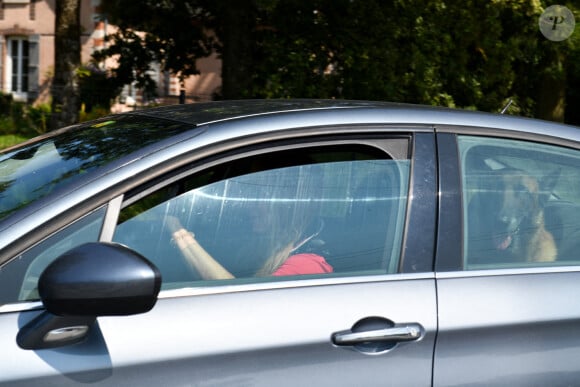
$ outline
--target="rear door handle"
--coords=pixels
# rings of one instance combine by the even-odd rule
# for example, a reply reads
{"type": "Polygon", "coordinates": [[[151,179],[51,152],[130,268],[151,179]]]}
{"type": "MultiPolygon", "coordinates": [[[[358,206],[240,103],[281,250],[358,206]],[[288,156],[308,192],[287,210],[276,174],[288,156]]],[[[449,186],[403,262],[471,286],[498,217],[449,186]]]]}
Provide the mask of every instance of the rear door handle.
{"type": "Polygon", "coordinates": [[[354,346],[366,343],[389,342],[398,342],[418,340],[422,336],[423,330],[422,326],[417,323],[406,323],[387,328],[373,330],[353,332],[352,330],[349,330],[337,332],[332,335],[332,343],[338,346],[354,346]]]}

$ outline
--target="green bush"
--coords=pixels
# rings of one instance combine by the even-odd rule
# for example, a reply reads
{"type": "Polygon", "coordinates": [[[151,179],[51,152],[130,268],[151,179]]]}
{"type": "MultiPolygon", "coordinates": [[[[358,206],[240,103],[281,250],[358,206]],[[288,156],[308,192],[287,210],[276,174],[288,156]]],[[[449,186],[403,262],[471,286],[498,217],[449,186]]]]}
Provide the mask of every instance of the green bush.
{"type": "Polygon", "coordinates": [[[51,108],[49,104],[45,103],[43,104],[39,104],[35,106],[28,106],[27,116],[36,129],[36,132],[39,134],[45,133],[48,129],[48,125],[50,118],[51,112],[51,108]]]}
{"type": "Polygon", "coordinates": [[[0,93],[0,116],[6,116],[11,115],[11,111],[12,103],[13,99],[11,94],[5,94],[1,92],[0,93]]]}
{"type": "Polygon", "coordinates": [[[85,111],[86,110],[81,110],[79,117],[79,122],[83,122],[103,117],[111,114],[109,109],[98,106],[91,108],[93,109],[89,112],[85,111]]]}
{"type": "Polygon", "coordinates": [[[22,142],[27,140],[28,138],[29,137],[25,137],[16,135],[0,135],[0,149],[3,149],[22,142]]]}
{"type": "Polygon", "coordinates": [[[30,137],[38,133],[35,129],[34,124],[27,118],[27,107],[25,103],[12,101],[11,99],[7,99],[2,96],[0,98],[4,102],[9,101],[9,104],[3,104],[1,108],[2,112],[0,115],[0,135],[4,135],[15,134],[30,137]]]}
{"type": "Polygon", "coordinates": [[[0,135],[14,135],[20,138],[28,138],[45,133],[48,129],[48,122],[51,112],[50,105],[45,103],[36,105],[29,105],[23,102],[14,101],[10,94],[0,93],[0,135]]]}
{"type": "MultiPolygon", "coordinates": [[[[89,63],[80,67],[77,71],[79,86],[80,97],[83,108],[81,113],[91,114],[94,109],[100,110],[94,116],[102,116],[102,110],[109,110],[113,101],[121,93],[121,88],[115,84],[114,79],[110,77],[107,71],[100,68],[93,63],[89,63]]],[[[80,121],[83,121],[82,116],[80,121]]]]}

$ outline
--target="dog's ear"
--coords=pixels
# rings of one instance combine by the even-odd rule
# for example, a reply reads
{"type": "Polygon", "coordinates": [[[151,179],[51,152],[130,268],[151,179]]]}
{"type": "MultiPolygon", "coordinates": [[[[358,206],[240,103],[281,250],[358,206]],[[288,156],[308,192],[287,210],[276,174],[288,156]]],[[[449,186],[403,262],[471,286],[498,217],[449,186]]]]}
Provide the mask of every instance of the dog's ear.
{"type": "Polygon", "coordinates": [[[560,178],[561,170],[557,168],[542,178],[539,183],[540,183],[539,202],[540,206],[544,206],[549,199],[551,194],[559,179],[560,178]]]}

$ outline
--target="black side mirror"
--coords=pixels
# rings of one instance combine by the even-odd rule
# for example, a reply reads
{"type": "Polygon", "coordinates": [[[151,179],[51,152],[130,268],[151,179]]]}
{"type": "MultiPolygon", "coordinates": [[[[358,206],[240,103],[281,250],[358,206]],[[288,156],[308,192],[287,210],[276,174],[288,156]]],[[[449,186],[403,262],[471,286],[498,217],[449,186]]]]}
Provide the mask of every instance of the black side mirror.
{"type": "Polygon", "coordinates": [[[25,349],[50,348],[75,343],[84,339],[98,316],[130,315],[144,313],[152,309],[156,302],[161,285],[161,274],[153,264],[133,250],[121,245],[110,243],[88,243],[72,249],[60,256],[47,267],[39,278],[38,290],[46,311],[22,327],[17,338],[18,344],[25,349]]]}
{"type": "Polygon", "coordinates": [[[88,243],[72,249],[60,256],[46,268],[39,278],[38,290],[41,300],[48,311],[56,315],[65,316],[92,316],[129,315],[147,312],[155,305],[161,284],[161,274],[155,266],[138,253],[122,245],[107,243],[88,243]]]}

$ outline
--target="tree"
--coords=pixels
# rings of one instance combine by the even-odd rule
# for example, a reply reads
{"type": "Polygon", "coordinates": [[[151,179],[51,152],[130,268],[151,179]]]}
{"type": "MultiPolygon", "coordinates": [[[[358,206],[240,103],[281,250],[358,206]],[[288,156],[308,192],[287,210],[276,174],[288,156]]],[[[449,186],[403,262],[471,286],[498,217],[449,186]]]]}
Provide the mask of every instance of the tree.
{"type": "Polygon", "coordinates": [[[80,97],[77,83],[76,72],[81,63],[81,53],[80,38],[81,34],[80,19],[80,0],[56,0],[55,16],[55,62],[54,76],[51,87],[52,102],[51,107],[52,113],[50,126],[52,130],[78,122],[80,106],[80,97]]]}
{"type": "MultiPolygon", "coordinates": [[[[558,120],[564,119],[564,98],[571,97],[565,81],[580,79],[580,67],[572,62],[580,49],[574,38],[560,44],[548,41],[539,33],[538,20],[546,4],[538,0],[468,0],[451,4],[441,0],[244,0],[235,2],[196,0],[182,1],[172,0],[156,1],[148,0],[138,6],[173,8],[187,6],[195,11],[196,18],[190,13],[180,24],[194,19],[200,35],[183,38],[181,29],[162,27],[183,19],[166,12],[145,20],[137,13],[118,8],[114,13],[133,30],[147,31],[146,38],[131,46],[137,39],[131,36],[128,43],[116,42],[137,57],[140,50],[162,51],[157,58],[175,73],[185,74],[182,69],[187,60],[169,65],[172,53],[182,53],[215,35],[216,39],[204,46],[208,51],[186,57],[193,60],[214,50],[222,55],[222,98],[285,98],[290,97],[368,99],[451,106],[497,112],[512,100],[509,113],[558,120]],[[173,41],[173,51],[154,49],[158,41],[173,41]]],[[[104,0],[116,4],[120,0],[104,0]]]]}
{"type": "Polygon", "coordinates": [[[103,0],[102,5],[103,10],[108,16],[110,22],[118,27],[118,32],[109,36],[108,48],[100,51],[93,56],[97,62],[109,57],[117,58],[118,66],[112,69],[112,78],[121,86],[135,82],[137,87],[144,90],[148,94],[154,94],[156,89],[155,81],[151,77],[150,73],[152,63],[159,63],[162,70],[167,71],[180,79],[182,83],[188,77],[199,73],[196,67],[196,60],[209,55],[213,50],[214,38],[207,30],[205,23],[209,23],[211,19],[202,1],[192,0],[179,1],[165,0],[145,0],[137,2],[129,2],[118,0],[103,0]]]}
{"type": "Polygon", "coordinates": [[[210,26],[218,38],[214,47],[221,53],[222,65],[222,88],[220,98],[227,99],[235,99],[249,96],[248,92],[251,88],[252,77],[250,75],[254,72],[255,58],[256,26],[258,14],[257,6],[253,0],[222,1],[218,0],[207,6],[213,16],[210,26]]]}

